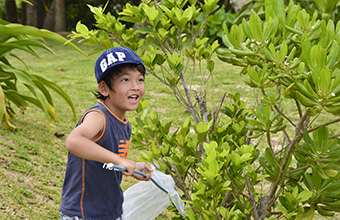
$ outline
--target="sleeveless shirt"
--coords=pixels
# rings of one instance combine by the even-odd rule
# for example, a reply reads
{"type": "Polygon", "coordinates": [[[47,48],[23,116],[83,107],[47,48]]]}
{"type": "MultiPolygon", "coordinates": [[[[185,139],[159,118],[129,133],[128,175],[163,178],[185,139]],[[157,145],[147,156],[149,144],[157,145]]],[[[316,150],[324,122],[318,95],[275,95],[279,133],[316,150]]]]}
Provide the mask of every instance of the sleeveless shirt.
{"type": "MultiPolygon", "coordinates": [[[[85,219],[102,220],[116,219],[122,215],[123,192],[120,186],[122,178],[122,173],[111,166],[107,164],[80,158],[69,152],[62,193],[62,200],[60,210],[63,214],[70,216],[78,216],[85,219]]],[[[127,118],[123,121],[114,115],[103,102],[98,101],[95,106],[86,111],[76,125],[81,124],[86,114],[92,111],[98,111],[104,116],[104,130],[101,136],[95,142],[101,146],[115,153],[124,158],[127,158],[128,151],[130,144],[131,126],[127,118]]]]}

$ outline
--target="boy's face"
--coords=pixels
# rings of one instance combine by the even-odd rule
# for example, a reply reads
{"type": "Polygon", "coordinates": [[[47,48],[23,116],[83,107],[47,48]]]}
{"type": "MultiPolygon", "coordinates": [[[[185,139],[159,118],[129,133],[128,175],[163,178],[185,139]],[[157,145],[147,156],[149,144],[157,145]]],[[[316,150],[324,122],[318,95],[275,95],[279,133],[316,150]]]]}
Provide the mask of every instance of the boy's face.
{"type": "Polygon", "coordinates": [[[121,72],[117,75],[113,77],[112,84],[112,90],[108,90],[108,97],[105,101],[105,103],[110,109],[117,116],[122,119],[124,118],[126,111],[133,111],[137,109],[139,103],[145,92],[144,78],[143,74],[136,69],[132,69],[130,68],[124,67],[121,72]]]}

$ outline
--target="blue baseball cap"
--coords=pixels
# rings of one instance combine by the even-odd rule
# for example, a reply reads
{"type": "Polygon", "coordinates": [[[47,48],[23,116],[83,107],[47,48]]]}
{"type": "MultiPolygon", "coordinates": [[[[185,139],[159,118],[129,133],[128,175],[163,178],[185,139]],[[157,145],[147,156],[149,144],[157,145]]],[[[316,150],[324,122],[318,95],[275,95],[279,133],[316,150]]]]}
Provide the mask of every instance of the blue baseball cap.
{"type": "Polygon", "coordinates": [[[145,71],[145,66],[140,58],[135,52],[128,48],[119,47],[115,47],[103,52],[102,54],[97,60],[95,64],[95,76],[97,80],[97,83],[99,83],[109,71],[112,68],[119,65],[124,64],[130,63],[133,64],[141,64],[145,71]]]}

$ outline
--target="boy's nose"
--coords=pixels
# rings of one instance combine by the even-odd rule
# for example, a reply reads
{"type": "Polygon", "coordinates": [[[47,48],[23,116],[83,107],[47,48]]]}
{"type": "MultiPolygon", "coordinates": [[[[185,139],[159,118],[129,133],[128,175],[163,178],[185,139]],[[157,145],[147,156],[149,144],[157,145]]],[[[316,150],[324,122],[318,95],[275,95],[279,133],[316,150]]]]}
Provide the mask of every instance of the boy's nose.
{"type": "Polygon", "coordinates": [[[131,90],[136,90],[134,91],[139,90],[139,87],[137,82],[133,82],[131,88],[131,90]]]}

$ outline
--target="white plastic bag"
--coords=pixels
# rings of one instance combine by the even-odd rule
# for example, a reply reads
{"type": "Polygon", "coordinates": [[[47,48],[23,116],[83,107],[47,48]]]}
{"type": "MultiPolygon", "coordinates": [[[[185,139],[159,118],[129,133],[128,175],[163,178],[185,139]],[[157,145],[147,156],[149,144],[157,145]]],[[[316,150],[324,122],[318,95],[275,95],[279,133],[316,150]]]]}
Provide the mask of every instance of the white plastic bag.
{"type": "Polygon", "coordinates": [[[134,185],[127,189],[124,193],[124,201],[123,206],[124,216],[126,220],[151,220],[155,218],[159,215],[171,205],[170,196],[177,208],[181,213],[184,217],[184,202],[182,202],[178,193],[175,188],[175,183],[171,176],[167,175],[160,171],[155,170],[152,175],[157,181],[161,185],[170,193],[168,194],[158,188],[155,184],[150,181],[142,181],[134,185]]]}

